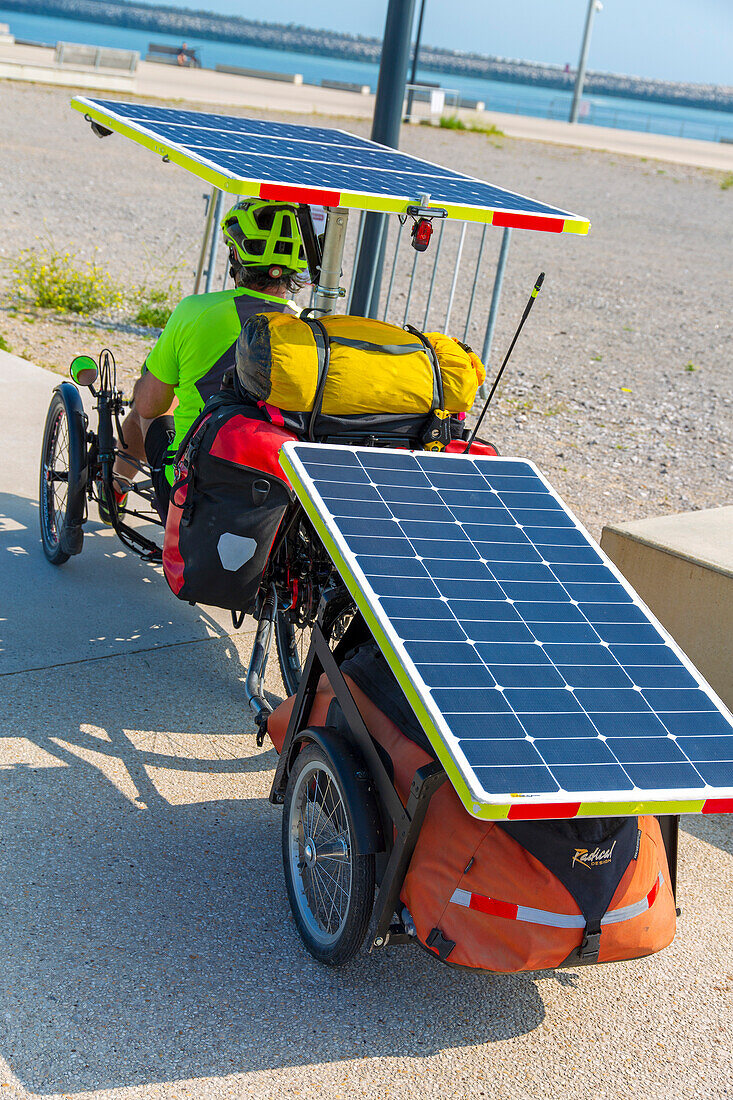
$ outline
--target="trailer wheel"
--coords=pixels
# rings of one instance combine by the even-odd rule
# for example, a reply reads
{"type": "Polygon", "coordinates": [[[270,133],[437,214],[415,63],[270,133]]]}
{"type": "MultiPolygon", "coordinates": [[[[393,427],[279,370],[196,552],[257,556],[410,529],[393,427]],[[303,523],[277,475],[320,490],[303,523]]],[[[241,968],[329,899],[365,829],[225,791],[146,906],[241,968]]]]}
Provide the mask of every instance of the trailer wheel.
{"type": "Polygon", "coordinates": [[[335,966],[346,962],[358,951],[365,937],[374,902],[375,876],[375,858],[373,853],[358,853],[355,849],[356,834],[354,812],[339,781],[337,769],[322,746],[310,744],[298,755],[289,776],[284,805],[282,839],[284,871],[290,904],[298,930],[308,951],[322,963],[335,966]]]}

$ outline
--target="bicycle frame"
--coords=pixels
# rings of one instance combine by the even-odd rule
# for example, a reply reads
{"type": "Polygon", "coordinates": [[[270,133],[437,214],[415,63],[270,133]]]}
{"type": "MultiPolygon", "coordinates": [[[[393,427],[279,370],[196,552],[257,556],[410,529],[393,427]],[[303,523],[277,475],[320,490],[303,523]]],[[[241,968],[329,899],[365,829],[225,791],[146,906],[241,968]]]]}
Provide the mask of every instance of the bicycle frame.
{"type": "Polygon", "coordinates": [[[124,435],[120,418],[125,407],[130,407],[131,401],[126,401],[117,386],[115,359],[110,350],[104,348],[99,357],[99,388],[92,385],[88,387],[96,402],[98,421],[97,432],[87,431],[89,475],[87,486],[88,497],[104,506],[111,520],[111,525],[122,544],[147,561],[161,561],[162,547],[122,519],[116,500],[113,484],[114,463],[118,457],[124,457],[127,462],[149,476],[146,481],[131,484],[130,491],[148,504],[149,508],[146,512],[125,508],[125,516],[132,516],[162,527],[163,523],[155,510],[149,467],[125,453],[124,435]],[[115,427],[121,446],[115,444],[115,427]]]}

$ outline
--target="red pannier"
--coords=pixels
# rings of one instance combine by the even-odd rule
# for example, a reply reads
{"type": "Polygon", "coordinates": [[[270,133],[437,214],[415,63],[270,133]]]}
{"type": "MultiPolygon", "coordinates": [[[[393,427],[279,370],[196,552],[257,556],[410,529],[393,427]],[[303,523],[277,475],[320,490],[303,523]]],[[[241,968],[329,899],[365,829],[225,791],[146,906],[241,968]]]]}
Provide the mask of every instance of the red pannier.
{"type": "MultiPolygon", "coordinates": [[[[401,902],[407,907],[421,945],[451,964],[502,972],[548,969],[581,963],[617,961],[645,956],[665,948],[675,936],[676,913],[660,826],[655,817],[507,823],[480,821],[468,814],[448,780],[432,797],[401,892],[401,902]]],[[[391,759],[396,790],[405,806],[414,772],[432,758],[424,748],[407,738],[348,674],[349,660],[343,665],[345,678],[370,733],[391,759]]],[[[332,725],[336,712],[343,718],[328,682],[322,676],[310,717],[310,725],[332,725]]],[[[268,732],[278,752],[282,746],[293,701],[289,698],[269,717],[268,732]]],[[[389,708],[403,725],[404,710],[388,699],[389,708]]]]}
{"type": "Polygon", "coordinates": [[[295,435],[261,418],[257,411],[220,396],[209,402],[185,438],[178,455],[166,524],[163,551],[163,569],[170,587],[178,598],[241,612],[251,612],[269,554],[286,508],[295,496],[277,460],[281,445],[295,435]]]}

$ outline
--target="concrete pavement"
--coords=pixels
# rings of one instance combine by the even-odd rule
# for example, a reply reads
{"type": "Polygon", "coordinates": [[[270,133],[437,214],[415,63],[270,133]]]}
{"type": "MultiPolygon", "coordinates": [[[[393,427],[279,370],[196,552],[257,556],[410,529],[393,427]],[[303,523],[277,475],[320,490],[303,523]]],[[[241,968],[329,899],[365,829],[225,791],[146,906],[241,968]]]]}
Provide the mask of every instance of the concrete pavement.
{"type": "Polygon", "coordinates": [[[54,570],[41,555],[35,502],[38,452],[48,396],[59,378],[5,354],[0,359],[1,620],[0,687],[0,1087],[7,1100],[82,1098],[86,1100],[197,1100],[207,1098],[471,1098],[557,1100],[720,1100],[730,1088],[733,885],[733,820],[688,818],[681,840],[680,897],[683,913],[675,944],[649,960],[554,974],[505,976],[447,970],[417,950],[397,947],[334,972],[315,963],[301,946],[287,907],[279,853],[280,811],[266,802],[275,753],[255,748],[241,682],[251,637],[226,635],[226,621],[176,602],[156,573],[119,552],[95,526],[81,556],[54,570]]]}

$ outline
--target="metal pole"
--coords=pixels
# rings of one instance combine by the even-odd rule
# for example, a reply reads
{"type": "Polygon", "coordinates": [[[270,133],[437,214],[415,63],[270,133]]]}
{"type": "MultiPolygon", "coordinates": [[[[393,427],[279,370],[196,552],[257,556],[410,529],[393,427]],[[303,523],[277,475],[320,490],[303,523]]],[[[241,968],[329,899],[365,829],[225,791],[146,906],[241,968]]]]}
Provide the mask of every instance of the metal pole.
{"type": "Polygon", "coordinates": [[[423,330],[427,329],[429,311],[433,295],[438,264],[440,256],[445,225],[445,221],[441,219],[438,239],[431,278],[426,305],[425,314],[423,324],[423,330]]]}
{"type": "Polygon", "coordinates": [[[333,313],[337,302],[344,295],[340,287],[343,256],[348,220],[348,210],[340,207],[328,208],[319,283],[315,290],[315,308],[325,313],[333,313]]]}
{"type": "Polygon", "coordinates": [[[466,322],[462,341],[466,344],[474,306],[477,289],[480,270],[488,226],[484,224],[481,237],[475,272],[474,281],[468,308],[466,322]]]}
{"type": "MultiPolygon", "coordinates": [[[[369,300],[373,302],[374,306],[373,310],[370,315],[375,317],[378,312],[379,298],[379,287],[375,288],[378,271],[376,264],[372,270],[370,283],[368,293],[369,300]]],[[[388,220],[386,216],[382,219],[377,245],[377,249],[380,257],[383,257],[385,240],[388,226],[388,220]]],[[[379,274],[381,279],[381,268],[379,274]]]]}
{"type": "MultiPolygon", "coordinates": [[[[489,314],[481,358],[485,366],[488,364],[501,294],[512,230],[504,229],[496,273],[493,288],[489,314]]],[[[486,382],[480,389],[477,396],[485,398],[486,382]]]]}
{"type": "MultiPolygon", "coordinates": [[[[415,85],[416,81],[419,53],[420,49],[426,0],[421,0],[415,44],[412,62],[411,73],[409,82],[411,86],[415,85]]],[[[414,87],[409,87],[404,122],[409,121],[411,115],[414,95],[414,87]]]]}
{"type": "Polygon", "coordinates": [[[467,227],[465,221],[461,229],[453,277],[445,319],[444,328],[447,334],[449,326],[452,310],[458,279],[459,268],[462,256],[467,227]]]}
{"type": "Polygon", "coordinates": [[[219,242],[219,234],[218,229],[221,218],[221,212],[223,197],[223,192],[218,189],[215,205],[213,220],[211,244],[205,283],[205,292],[208,293],[211,291],[215,269],[219,242]]]}
{"type": "MultiPolygon", "coordinates": [[[[371,134],[372,140],[394,148],[398,147],[409,58],[411,34],[416,0],[389,0],[371,134]]],[[[379,299],[383,253],[380,246],[384,239],[383,226],[385,215],[370,212],[365,219],[364,231],[354,279],[354,289],[352,299],[352,313],[376,317],[379,299]]]]}
{"type": "Polygon", "coordinates": [[[211,194],[208,198],[208,204],[206,214],[205,229],[195,278],[193,294],[198,294],[203,273],[208,243],[213,221],[215,201],[218,188],[212,188],[211,194]]]}
{"type": "Polygon", "coordinates": [[[386,321],[387,314],[391,300],[395,278],[397,262],[401,242],[401,238],[405,222],[400,222],[397,234],[393,261],[393,265],[390,277],[384,310],[383,321],[386,321]]]}
{"type": "Polygon", "coordinates": [[[354,274],[360,249],[364,226],[365,212],[362,210],[360,214],[357,238],[355,243],[354,258],[352,266],[350,285],[347,301],[346,310],[347,315],[351,313],[351,303],[353,295],[354,278],[354,274]]]}
{"type": "Polygon", "coordinates": [[[589,0],[584,32],[575,84],[569,122],[577,123],[580,103],[582,95],[593,19],[596,10],[601,10],[602,6],[599,0],[589,0]]]}
{"type": "Polygon", "coordinates": [[[418,258],[419,252],[415,251],[410,279],[403,318],[403,327],[407,322],[409,309],[413,292],[418,258]]]}

